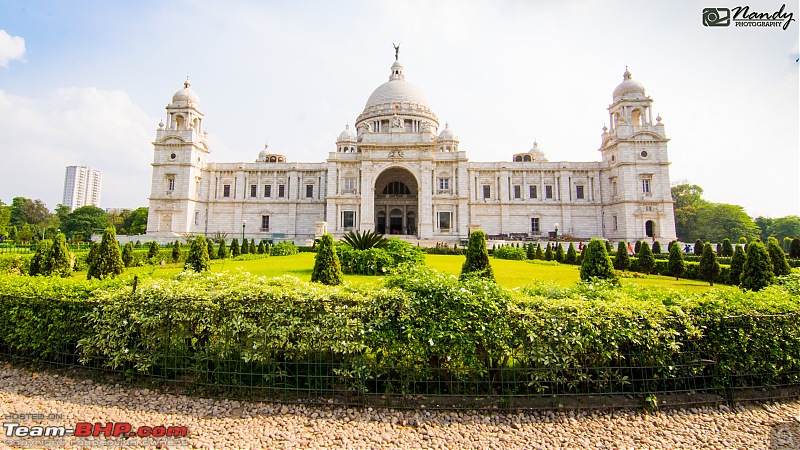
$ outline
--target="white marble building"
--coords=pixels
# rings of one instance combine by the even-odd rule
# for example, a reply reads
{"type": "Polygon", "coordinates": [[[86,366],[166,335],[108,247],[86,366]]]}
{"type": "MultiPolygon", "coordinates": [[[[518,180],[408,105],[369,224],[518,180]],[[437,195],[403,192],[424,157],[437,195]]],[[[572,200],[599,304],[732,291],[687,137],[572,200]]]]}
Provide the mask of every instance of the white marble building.
{"type": "Polygon", "coordinates": [[[666,134],[660,117],[652,118],[652,99],[645,94],[645,88],[626,69],[621,83],[614,89],[612,104],[608,107],[610,128],[603,127],[599,161],[579,162],[549,161],[536,142],[528,153],[510,153],[507,162],[472,162],[459,147],[459,140],[447,123],[443,128],[419,89],[405,80],[404,67],[395,60],[388,81],[374,90],[353,128],[345,127],[324,163],[292,163],[284,156],[261,150],[255,162],[212,162],[199,101],[188,81],[167,106],[166,123],[160,123],[156,133],[147,235],[165,241],[189,234],[227,233],[230,239],[245,233],[247,239],[293,240],[301,243],[313,237],[323,221],[336,238],[350,230],[376,230],[389,234],[451,242],[466,238],[470,230],[480,228],[490,235],[508,235],[518,238],[546,239],[555,231],[584,239],[600,237],[613,241],[658,240],[664,243],[676,238],[670,184],[666,134]]]}

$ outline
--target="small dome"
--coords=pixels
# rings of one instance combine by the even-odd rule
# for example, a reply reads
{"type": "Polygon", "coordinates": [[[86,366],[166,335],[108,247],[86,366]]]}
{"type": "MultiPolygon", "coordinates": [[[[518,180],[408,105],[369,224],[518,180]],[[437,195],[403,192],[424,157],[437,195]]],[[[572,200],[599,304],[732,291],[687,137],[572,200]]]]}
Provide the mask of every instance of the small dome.
{"type": "Polygon", "coordinates": [[[354,132],[349,128],[349,124],[346,124],[346,128],[345,129],[339,136],[337,140],[338,141],[354,141],[356,140],[356,136],[354,132]]]}
{"type": "Polygon", "coordinates": [[[529,150],[529,154],[533,155],[533,160],[536,161],[545,161],[547,160],[543,149],[539,146],[537,141],[535,140],[533,144],[533,147],[529,150]]]}
{"type": "Polygon", "coordinates": [[[184,83],[184,88],[175,93],[172,98],[172,103],[175,104],[181,103],[186,104],[192,103],[199,104],[199,98],[190,87],[191,85],[188,79],[184,83]]]}
{"type": "Polygon", "coordinates": [[[449,123],[446,123],[445,126],[444,130],[439,134],[438,139],[441,140],[454,140],[452,141],[458,140],[458,138],[449,127],[449,123]]]}
{"type": "Polygon", "coordinates": [[[265,144],[264,148],[259,152],[258,157],[259,160],[264,160],[268,153],[267,151],[268,149],[268,144],[265,144]]]}
{"type": "Polygon", "coordinates": [[[617,86],[613,92],[613,101],[616,102],[623,99],[627,99],[631,100],[638,99],[643,99],[646,97],[645,92],[645,87],[640,83],[632,79],[631,74],[626,67],[626,70],[623,75],[623,81],[617,86]]]}

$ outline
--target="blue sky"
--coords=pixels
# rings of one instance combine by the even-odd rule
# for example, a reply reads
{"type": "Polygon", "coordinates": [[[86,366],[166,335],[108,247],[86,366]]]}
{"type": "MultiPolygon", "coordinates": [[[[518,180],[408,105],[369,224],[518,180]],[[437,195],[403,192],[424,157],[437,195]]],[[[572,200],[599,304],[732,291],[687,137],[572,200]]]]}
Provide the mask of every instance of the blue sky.
{"type": "MultiPolygon", "coordinates": [[[[667,128],[672,181],[688,181],[704,188],[707,200],[742,205],[753,216],[800,215],[800,95],[798,91],[798,13],[796,1],[784,7],[796,19],[787,28],[703,27],[701,17],[703,7],[739,5],[731,2],[659,2],[582,0],[558,2],[506,1],[359,1],[325,2],[202,1],[149,2],[5,1],[0,4],[0,200],[9,203],[14,195],[42,199],[52,210],[61,200],[66,165],[87,165],[103,171],[102,207],[146,207],[149,192],[153,137],[166,105],[188,75],[206,116],[214,161],[253,161],[265,143],[292,161],[324,161],[346,123],[353,123],[373,89],[387,80],[394,53],[392,43],[400,42],[407,80],[419,87],[442,122],[449,122],[471,161],[509,160],[512,154],[528,150],[536,138],[551,161],[595,161],[612,94],[627,64],[636,79],[644,84],[667,128]]],[[[747,3],[752,11],[775,12],[784,3],[760,0],[747,3]]]]}

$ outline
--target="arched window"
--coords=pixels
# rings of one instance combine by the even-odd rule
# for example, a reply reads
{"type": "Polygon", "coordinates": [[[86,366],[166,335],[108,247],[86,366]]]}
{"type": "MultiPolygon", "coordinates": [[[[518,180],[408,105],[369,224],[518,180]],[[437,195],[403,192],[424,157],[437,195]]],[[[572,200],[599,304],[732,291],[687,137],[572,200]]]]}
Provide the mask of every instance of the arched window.
{"type": "Polygon", "coordinates": [[[523,157],[523,161],[528,162],[532,161],[531,160],[531,159],[530,155],[526,155],[523,157]]]}
{"type": "Polygon", "coordinates": [[[407,186],[403,183],[399,181],[394,181],[387,184],[382,193],[385,195],[407,195],[411,193],[407,186]]]}
{"type": "Polygon", "coordinates": [[[269,159],[269,162],[276,162],[276,158],[275,156],[271,156],[269,159]]]}
{"type": "Polygon", "coordinates": [[[514,160],[516,162],[522,162],[522,157],[523,156],[517,155],[514,160]]]}
{"type": "Polygon", "coordinates": [[[651,220],[649,220],[645,222],[645,228],[646,236],[649,237],[654,237],[654,222],[651,220]]]}

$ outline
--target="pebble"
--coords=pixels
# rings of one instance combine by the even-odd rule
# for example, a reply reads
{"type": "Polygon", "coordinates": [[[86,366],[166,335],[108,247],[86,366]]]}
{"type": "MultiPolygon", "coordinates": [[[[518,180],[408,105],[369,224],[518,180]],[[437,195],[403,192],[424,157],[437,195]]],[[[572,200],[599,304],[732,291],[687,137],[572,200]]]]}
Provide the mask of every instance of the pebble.
{"type": "MultiPolygon", "coordinates": [[[[279,449],[302,448],[318,449],[333,448],[396,449],[411,448],[471,449],[586,448],[609,449],[645,448],[662,449],[800,449],[800,400],[759,404],[737,404],[734,408],[702,406],[653,412],[622,410],[608,412],[588,411],[557,411],[503,412],[365,409],[208,399],[149,390],[137,387],[106,384],[41,371],[33,374],[18,367],[0,364],[0,420],[8,423],[12,414],[60,414],[58,419],[15,419],[21,426],[50,425],[74,426],[78,422],[129,422],[134,426],[188,426],[187,438],[159,438],[146,442],[137,437],[95,437],[92,447],[131,448],[209,449],[272,448],[279,449]]],[[[0,434],[0,449],[18,446],[37,448],[46,444],[35,445],[30,441],[15,444],[0,434]]],[[[76,448],[76,437],[68,436],[60,447],[76,448]]]]}

